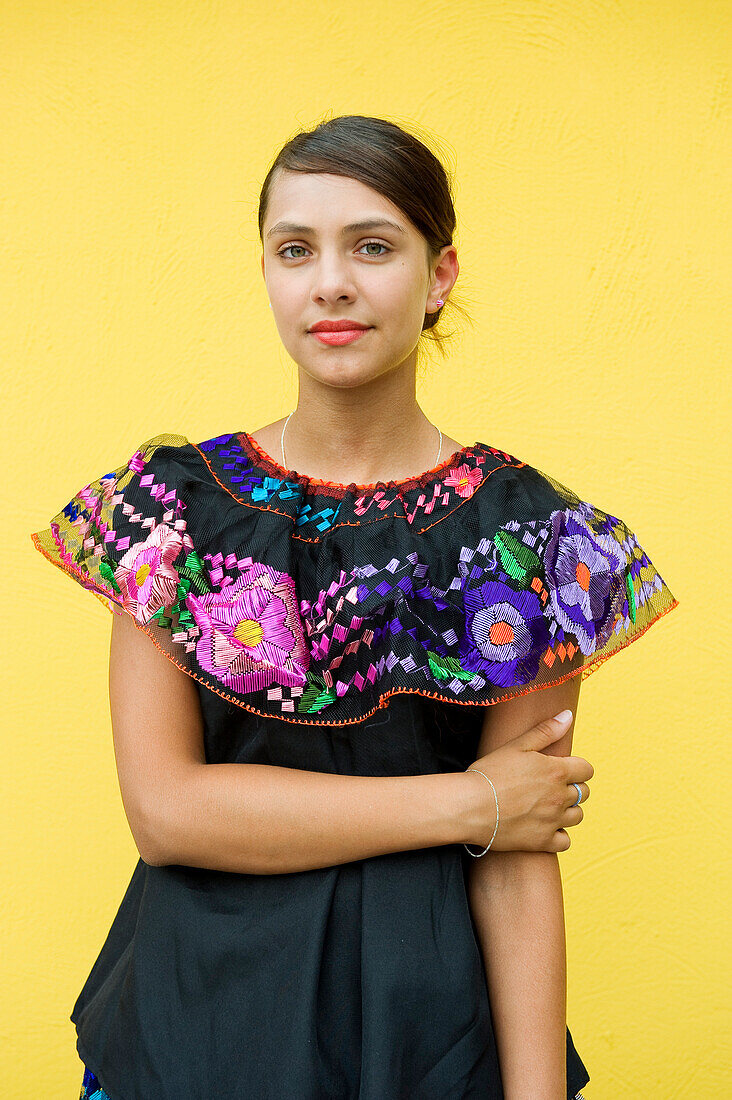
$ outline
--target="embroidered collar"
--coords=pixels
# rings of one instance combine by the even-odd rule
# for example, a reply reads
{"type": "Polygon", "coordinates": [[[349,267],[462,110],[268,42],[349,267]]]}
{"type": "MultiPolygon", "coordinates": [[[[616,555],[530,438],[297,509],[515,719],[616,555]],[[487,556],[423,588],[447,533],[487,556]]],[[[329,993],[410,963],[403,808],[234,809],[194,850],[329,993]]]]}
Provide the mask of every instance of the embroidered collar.
{"type": "Polygon", "coordinates": [[[257,508],[292,515],[299,536],[315,542],[332,528],[344,524],[360,524],[402,516],[418,532],[445,517],[471,497],[491,472],[508,465],[519,467],[524,464],[505,452],[481,442],[461,448],[437,466],[407,479],[375,482],[367,485],[343,484],[316,479],[281,466],[244,431],[217,436],[198,444],[198,448],[218,481],[240,502],[257,508]]]}
{"type": "MultiPolygon", "coordinates": [[[[291,469],[286,469],[279,464],[247,432],[238,432],[236,437],[251,458],[253,464],[258,465],[271,476],[280,479],[306,483],[309,492],[327,493],[331,490],[357,492],[363,495],[373,494],[376,490],[408,490],[420,486],[424,486],[434,479],[445,478],[449,481],[452,469],[469,459],[471,447],[467,446],[460,448],[434,467],[406,479],[382,481],[367,484],[347,483],[339,483],[310,477],[291,469]]],[[[477,442],[472,449],[478,447],[477,442]]]]}

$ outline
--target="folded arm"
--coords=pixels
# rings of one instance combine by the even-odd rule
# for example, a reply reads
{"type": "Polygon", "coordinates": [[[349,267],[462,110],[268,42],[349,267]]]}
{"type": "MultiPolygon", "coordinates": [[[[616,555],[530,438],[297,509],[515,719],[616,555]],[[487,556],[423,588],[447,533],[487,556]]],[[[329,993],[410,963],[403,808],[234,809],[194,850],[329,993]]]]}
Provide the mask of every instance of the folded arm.
{"type": "MultiPolygon", "coordinates": [[[[470,904],[483,955],[504,1091],[505,1100],[566,1100],[566,945],[561,873],[556,852],[489,851],[483,856],[469,860],[467,881],[470,904]]],[[[581,679],[579,673],[563,683],[487,707],[478,756],[484,755],[567,706],[573,710],[573,721],[565,735],[546,750],[545,754],[570,755],[581,679]]]]}
{"type": "Polygon", "coordinates": [[[175,654],[169,631],[156,630],[155,645],[124,611],[112,619],[109,680],[114,749],[124,809],[142,859],[153,865],[178,864],[240,873],[275,874],[319,868],[387,853],[467,841],[476,799],[482,794],[470,778],[459,772],[403,776],[340,775],[265,764],[231,762],[208,764],[205,757],[203,720],[196,682],[168,659],[175,654]]]}

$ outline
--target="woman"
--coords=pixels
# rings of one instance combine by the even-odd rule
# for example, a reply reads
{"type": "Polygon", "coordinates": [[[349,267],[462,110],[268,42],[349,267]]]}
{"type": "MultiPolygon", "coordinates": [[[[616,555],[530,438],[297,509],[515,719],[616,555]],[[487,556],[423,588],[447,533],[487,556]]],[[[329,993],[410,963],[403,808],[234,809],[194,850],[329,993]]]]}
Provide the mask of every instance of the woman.
{"type": "Polygon", "coordinates": [[[566,829],[582,820],[592,766],[569,754],[581,680],[677,603],[627,526],[513,455],[481,442],[465,447],[428,421],[414,397],[420,342],[438,320],[459,274],[449,182],[442,164],[418,139],[378,117],[347,116],[327,121],[283,146],[264,181],[259,213],[263,276],[282,343],[298,367],[298,407],[274,424],[194,443],[165,433],[143,443],[127,462],[85,486],[33,542],[113,611],[109,695],[123,805],[141,855],[111,929],[71,1014],[85,1070],[81,1096],[117,1100],[208,1100],[215,1096],[347,1100],[579,1097],[589,1077],[567,1027],[563,908],[557,853],[571,845],[566,829]]]}

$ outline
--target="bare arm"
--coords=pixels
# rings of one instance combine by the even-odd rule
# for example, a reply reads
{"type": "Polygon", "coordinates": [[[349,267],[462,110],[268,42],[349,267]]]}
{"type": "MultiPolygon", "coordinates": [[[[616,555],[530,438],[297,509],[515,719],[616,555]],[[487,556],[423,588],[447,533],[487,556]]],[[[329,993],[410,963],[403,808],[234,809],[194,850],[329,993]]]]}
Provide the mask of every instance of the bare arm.
{"type": "MultiPolygon", "coordinates": [[[[470,904],[481,944],[506,1100],[566,1100],[566,946],[561,874],[557,856],[554,852],[490,851],[484,856],[470,861],[468,884],[470,904]]],[[[546,755],[570,755],[581,679],[577,674],[566,682],[488,707],[481,738],[480,755],[485,754],[567,706],[573,710],[573,720],[566,734],[546,750],[546,755]]]]}
{"type": "MultiPolygon", "coordinates": [[[[144,861],[155,865],[180,864],[236,872],[271,874],[318,868],[391,852],[459,842],[469,839],[464,825],[479,793],[461,772],[405,776],[369,777],[313,772],[271,765],[229,763],[206,764],[202,716],[195,681],[166,658],[126,613],[119,612],[112,619],[109,684],[114,746],[123,804],[133,836],[144,861]]],[[[176,653],[167,631],[156,629],[156,641],[164,651],[176,653]]]]}

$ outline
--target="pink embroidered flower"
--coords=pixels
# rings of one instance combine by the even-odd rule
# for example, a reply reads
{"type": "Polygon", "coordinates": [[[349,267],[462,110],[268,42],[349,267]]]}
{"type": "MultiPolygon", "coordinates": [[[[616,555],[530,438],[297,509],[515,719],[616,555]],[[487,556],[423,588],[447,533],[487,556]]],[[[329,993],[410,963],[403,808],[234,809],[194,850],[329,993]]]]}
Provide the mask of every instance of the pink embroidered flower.
{"type": "Polygon", "coordinates": [[[469,498],[481,482],[483,476],[479,467],[475,466],[471,467],[466,462],[456,467],[451,467],[448,476],[442,479],[444,484],[455,488],[456,492],[462,497],[469,498]]]}
{"type": "Polygon", "coordinates": [[[133,544],[121,559],[114,573],[114,577],[121,590],[125,605],[132,610],[136,619],[143,624],[149,622],[158,610],[173,603],[176,597],[179,574],[172,564],[178,556],[183,544],[182,535],[165,524],[159,523],[145,541],[133,544]]]}
{"type": "Polygon", "coordinates": [[[202,633],[196,645],[196,654],[201,667],[237,692],[251,692],[275,683],[297,687],[308,683],[305,672],[310,660],[297,605],[297,597],[293,578],[262,563],[254,563],[243,571],[237,580],[223,590],[198,596],[190,592],[185,601],[202,633]]]}

